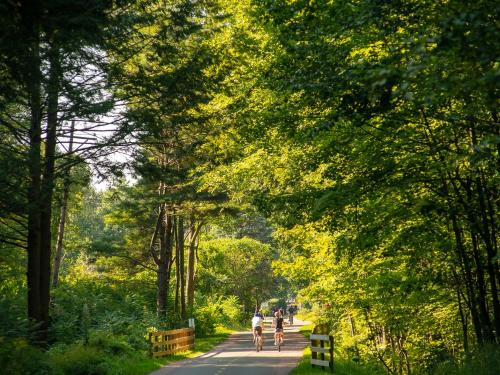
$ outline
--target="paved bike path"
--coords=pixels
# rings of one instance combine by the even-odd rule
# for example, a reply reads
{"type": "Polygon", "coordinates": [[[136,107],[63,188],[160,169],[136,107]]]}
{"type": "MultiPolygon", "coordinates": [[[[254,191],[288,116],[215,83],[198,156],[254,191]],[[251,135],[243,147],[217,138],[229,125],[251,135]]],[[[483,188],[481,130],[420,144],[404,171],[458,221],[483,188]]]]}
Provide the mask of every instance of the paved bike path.
{"type": "Polygon", "coordinates": [[[302,356],[303,350],[308,343],[306,339],[297,329],[303,324],[299,320],[295,326],[285,326],[285,341],[280,353],[273,344],[273,331],[269,329],[264,330],[264,345],[263,350],[257,353],[253,344],[251,332],[240,332],[232,334],[227,340],[200,356],[170,364],[150,374],[151,375],[248,375],[286,375],[295,367],[302,356]]]}

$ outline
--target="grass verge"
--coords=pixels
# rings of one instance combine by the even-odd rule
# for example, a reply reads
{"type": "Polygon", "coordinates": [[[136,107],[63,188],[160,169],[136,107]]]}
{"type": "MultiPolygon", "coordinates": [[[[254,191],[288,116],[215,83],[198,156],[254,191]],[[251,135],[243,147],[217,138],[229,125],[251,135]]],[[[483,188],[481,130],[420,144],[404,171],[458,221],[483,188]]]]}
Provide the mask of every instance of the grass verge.
{"type": "Polygon", "coordinates": [[[145,354],[139,353],[131,356],[115,357],[110,367],[117,369],[109,374],[124,375],[146,375],[162,367],[167,364],[182,360],[196,357],[208,351],[218,344],[226,339],[234,330],[223,327],[217,327],[215,334],[204,338],[196,338],[195,349],[188,351],[179,353],[171,356],[159,358],[151,358],[145,354]]]}
{"type": "MultiPolygon", "coordinates": [[[[353,362],[340,356],[337,350],[334,354],[334,370],[336,375],[374,375],[383,374],[383,372],[375,368],[353,362]]],[[[296,367],[289,375],[303,375],[326,374],[329,372],[323,370],[319,367],[312,367],[310,363],[311,357],[311,352],[310,347],[306,347],[301,360],[296,367]]],[[[308,338],[314,325],[312,324],[302,326],[298,331],[308,338]]]]}

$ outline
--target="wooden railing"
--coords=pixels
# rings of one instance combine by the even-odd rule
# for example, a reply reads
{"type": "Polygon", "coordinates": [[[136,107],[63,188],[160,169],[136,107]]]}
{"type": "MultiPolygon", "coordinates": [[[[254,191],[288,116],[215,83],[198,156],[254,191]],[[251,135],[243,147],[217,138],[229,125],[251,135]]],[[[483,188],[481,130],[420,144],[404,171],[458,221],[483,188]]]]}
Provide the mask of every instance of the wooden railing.
{"type": "Polygon", "coordinates": [[[320,334],[310,334],[311,346],[311,364],[314,368],[314,366],[328,367],[332,373],[334,369],[333,354],[333,336],[320,334]],[[325,354],[328,354],[329,356],[328,360],[325,359],[325,354]],[[320,359],[318,359],[318,353],[320,353],[320,359]],[[325,343],[327,343],[327,347],[325,347],[325,343]],[[317,346],[319,342],[319,347],[317,346]]]}
{"type": "Polygon", "coordinates": [[[174,330],[153,332],[149,333],[150,355],[156,357],[167,356],[179,352],[188,350],[194,348],[195,339],[194,328],[183,328],[174,330]]]}

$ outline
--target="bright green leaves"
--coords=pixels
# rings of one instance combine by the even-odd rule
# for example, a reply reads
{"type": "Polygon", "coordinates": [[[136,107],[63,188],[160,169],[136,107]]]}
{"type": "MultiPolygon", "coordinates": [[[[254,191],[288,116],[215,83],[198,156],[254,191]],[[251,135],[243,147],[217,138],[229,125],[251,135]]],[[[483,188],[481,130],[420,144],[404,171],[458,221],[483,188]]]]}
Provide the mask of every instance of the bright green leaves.
{"type": "Polygon", "coordinates": [[[275,272],[288,278],[304,301],[332,306],[321,314],[347,343],[346,350],[387,358],[385,364],[391,370],[431,367],[435,355],[446,348],[453,351],[460,343],[458,312],[464,313],[450,287],[465,295],[474,285],[465,286],[457,248],[467,246],[466,257],[479,250],[486,258],[487,235],[479,249],[472,249],[479,219],[481,186],[486,185],[491,218],[482,223],[497,231],[497,213],[493,208],[497,189],[497,135],[494,129],[497,116],[494,102],[498,64],[484,49],[498,50],[497,37],[482,43],[476,37],[480,29],[487,35],[497,30],[495,24],[486,22],[497,14],[488,0],[472,4],[450,1],[329,1],[255,1],[255,15],[269,37],[267,48],[278,46],[275,54],[262,52],[254,56],[267,56],[265,71],[257,70],[249,76],[253,86],[249,93],[239,80],[231,91],[245,95],[240,112],[233,112],[225,125],[226,134],[210,139],[218,154],[231,150],[201,180],[204,189],[226,191],[237,202],[253,204],[278,227],[275,234],[281,257],[274,264],[275,272]],[[424,340],[430,330],[454,338],[424,340]],[[473,233],[462,244],[455,239],[462,231],[473,233]],[[459,219],[459,233],[451,231],[451,221],[459,219]],[[443,316],[448,316],[449,324],[441,325],[443,316]],[[353,318],[346,325],[345,316],[353,318]]]}
{"type": "Polygon", "coordinates": [[[249,238],[233,239],[229,237],[200,242],[199,288],[205,293],[237,296],[244,305],[247,311],[252,311],[256,305],[268,298],[273,293],[272,286],[272,272],[271,268],[272,252],[270,246],[249,238]]]}

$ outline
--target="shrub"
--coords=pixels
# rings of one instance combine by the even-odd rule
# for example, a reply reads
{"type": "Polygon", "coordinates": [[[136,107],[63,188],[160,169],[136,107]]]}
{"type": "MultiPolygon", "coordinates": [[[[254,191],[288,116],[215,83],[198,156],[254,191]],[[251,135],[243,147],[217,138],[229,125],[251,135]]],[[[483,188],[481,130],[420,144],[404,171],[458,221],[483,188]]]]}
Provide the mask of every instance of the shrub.
{"type": "Polygon", "coordinates": [[[129,353],[134,350],[127,341],[125,337],[112,335],[105,331],[100,331],[96,330],[91,332],[89,336],[89,346],[94,348],[102,352],[112,355],[116,355],[129,353]]]}
{"type": "Polygon", "coordinates": [[[89,346],[84,346],[80,344],[74,344],[66,347],[59,347],[49,352],[49,362],[53,370],[55,375],[104,375],[108,373],[108,366],[105,354],[99,351],[98,348],[89,346]]]}
{"type": "Polygon", "coordinates": [[[50,373],[50,368],[45,359],[44,353],[38,349],[28,344],[27,340],[23,338],[9,339],[0,336],[0,368],[2,373],[16,375],[42,375],[50,373]]]}
{"type": "Polygon", "coordinates": [[[219,319],[216,306],[212,304],[211,304],[197,308],[194,315],[196,324],[195,325],[195,332],[197,337],[205,337],[210,335],[214,333],[217,324],[219,319]]]}
{"type": "Polygon", "coordinates": [[[226,326],[229,325],[234,325],[240,323],[243,318],[242,310],[243,312],[243,306],[239,301],[238,297],[234,296],[229,296],[227,297],[222,297],[219,301],[219,306],[222,313],[222,320],[219,321],[219,323],[226,326]]]}

